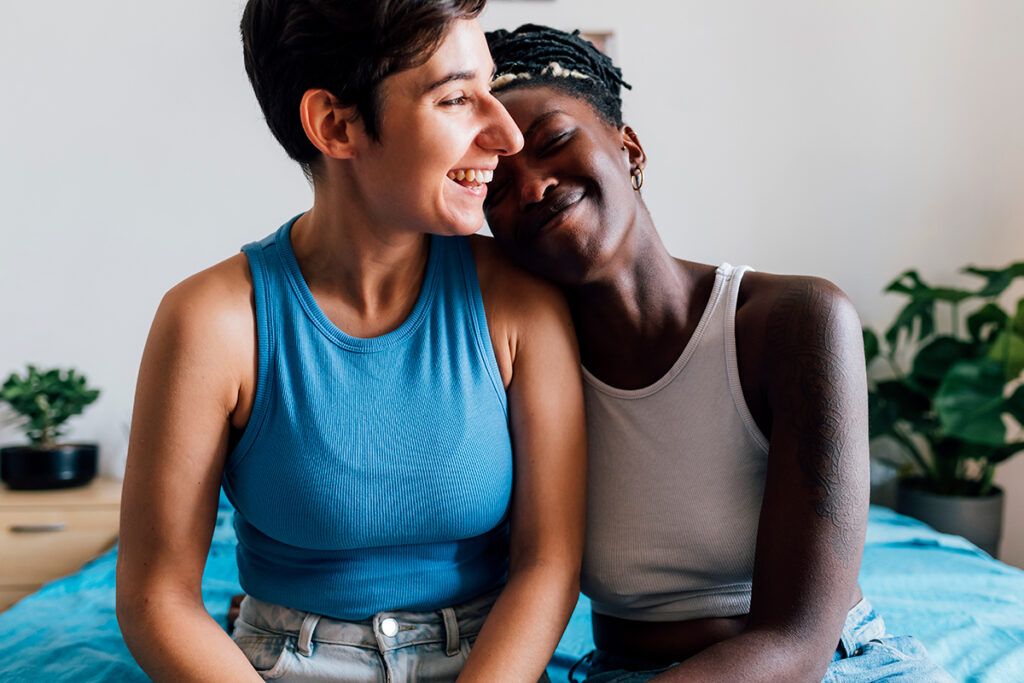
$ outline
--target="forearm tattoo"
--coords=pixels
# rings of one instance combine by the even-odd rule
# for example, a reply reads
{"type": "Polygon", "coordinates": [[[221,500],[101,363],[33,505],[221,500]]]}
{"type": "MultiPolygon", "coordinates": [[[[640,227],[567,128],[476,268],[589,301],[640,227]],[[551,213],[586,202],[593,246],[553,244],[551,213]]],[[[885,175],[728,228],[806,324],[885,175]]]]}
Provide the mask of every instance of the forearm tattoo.
{"type": "Polygon", "coordinates": [[[849,535],[856,525],[854,518],[862,485],[853,468],[844,462],[844,454],[853,430],[859,427],[855,406],[849,404],[849,364],[843,360],[844,351],[841,325],[837,324],[838,309],[834,294],[802,278],[789,287],[776,302],[769,318],[767,342],[775,365],[770,375],[775,386],[770,389],[789,413],[787,417],[797,431],[796,456],[804,486],[811,495],[816,514],[831,523],[839,533],[836,550],[849,551],[849,535]]]}

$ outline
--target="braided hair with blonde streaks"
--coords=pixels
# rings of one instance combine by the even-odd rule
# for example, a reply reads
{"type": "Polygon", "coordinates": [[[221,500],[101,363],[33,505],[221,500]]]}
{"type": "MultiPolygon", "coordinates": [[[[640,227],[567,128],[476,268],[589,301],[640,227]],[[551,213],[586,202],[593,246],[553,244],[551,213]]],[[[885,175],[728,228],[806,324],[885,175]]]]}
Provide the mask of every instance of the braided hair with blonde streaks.
{"type": "Polygon", "coordinates": [[[632,88],[623,80],[621,69],[615,65],[609,57],[579,35],[579,29],[569,33],[541,25],[525,24],[513,31],[497,30],[485,34],[496,68],[496,77],[492,83],[492,90],[498,92],[518,88],[543,85],[559,88],[588,102],[607,122],[618,127],[623,126],[621,110],[621,87],[632,88]]]}

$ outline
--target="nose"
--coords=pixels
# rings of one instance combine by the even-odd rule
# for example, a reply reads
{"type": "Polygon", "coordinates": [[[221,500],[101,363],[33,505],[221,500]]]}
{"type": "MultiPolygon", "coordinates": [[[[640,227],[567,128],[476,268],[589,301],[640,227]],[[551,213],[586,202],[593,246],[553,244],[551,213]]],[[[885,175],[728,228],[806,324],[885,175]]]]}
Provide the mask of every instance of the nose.
{"type": "Polygon", "coordinates": [[[482,110],[485,120],[485,124],[478,137],[478,143],[481,147],[501,156],[509,156],[517,153],[522,149],[524,142],[522,134],[510,115],[501,103],[493,95],[487,94],[484,98],[484,106],[482,110]]]}
{"type": "Polygon", "coordinates": [[[558,185],[558,181],[553,176],[538,169],[527,169],[521,174],[520,188],[520,207],[525,207],[542,201],[550,190],[558,185]]]}

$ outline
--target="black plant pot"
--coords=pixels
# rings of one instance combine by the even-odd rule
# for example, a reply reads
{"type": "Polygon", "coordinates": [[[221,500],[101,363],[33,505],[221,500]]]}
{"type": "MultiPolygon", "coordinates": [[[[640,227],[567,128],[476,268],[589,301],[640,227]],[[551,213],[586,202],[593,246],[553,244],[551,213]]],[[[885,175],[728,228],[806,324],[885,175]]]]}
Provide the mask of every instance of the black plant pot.
{"type": "Polygon", "coordinates": [[[67,444],[48,449],[41,449],[28,446],[7,447],[0,450],[0,477],[11,489],[30,490],[65,488],[85,485],[95,477],[97,469],[98,449],[95,444],[67,444]]]}
{"type": "Polygon", "coordinates": [[[919,519],[941,532],[962,536],[980,547],[994,557],[998,557],[998,553],[1002,530],[1004,494],[1000,487],[994,486],[988,495],[973,497],[937,494],[926,490],[924,481],[919,479],[901,480],[898,492],[897,511],[919,519]]]}

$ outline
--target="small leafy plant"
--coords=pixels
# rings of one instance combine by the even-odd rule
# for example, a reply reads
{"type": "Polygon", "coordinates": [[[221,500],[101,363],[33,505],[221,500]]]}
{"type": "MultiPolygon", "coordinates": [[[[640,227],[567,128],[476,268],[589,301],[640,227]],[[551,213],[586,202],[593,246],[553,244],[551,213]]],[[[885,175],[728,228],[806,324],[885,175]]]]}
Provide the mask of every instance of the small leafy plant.
{"type": "Polygon", "coordinates": [[[1024,449],[1021,426],[1024,419],[1024,299],[1018,301],[1012,315],[999,306],[998,300],[1016,278],[1024,277],[1024,261],[999,270],[968,267],[961,272],[986,279],[984,285],[974,291],[945,287],[930,287],[915,270],[907,270],[884,290],[910,299],[881,340],[869,327],[864,330],[865,353],[869,371],[874,363],[887,363],[891,377],[869,383],[870,436],[893,438],[906,456],[904,463],[877,458],[914,478],[914,484],[933,493],[982,497],[992,491],[995,466],[1024,449]],[[935,310],[940,303],[949,308],[949,333],[939,333],[935,310]]]}
{"type": "Polygon", "coordinates": [[[0,401],[7,403],[13,411],[25,419],[22,429],[33,447],[44,449],[52,448],[57,445],[57,439],[65,432],[67,419],[82,413],[85,407],[94,402],[100,394],[99,390],[89,388],[85,377],[78,374],[72,369],[65,370],[53,369],[42,371],[32,365],[28,365],[26,375],[20,376],[13,372],[0,388],[0,401]]]}

